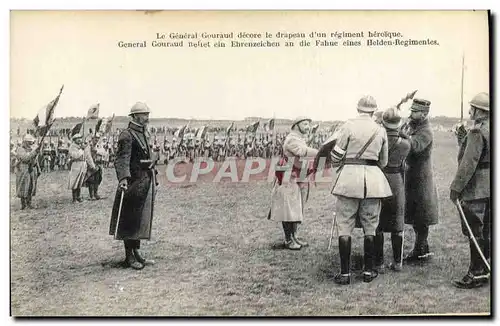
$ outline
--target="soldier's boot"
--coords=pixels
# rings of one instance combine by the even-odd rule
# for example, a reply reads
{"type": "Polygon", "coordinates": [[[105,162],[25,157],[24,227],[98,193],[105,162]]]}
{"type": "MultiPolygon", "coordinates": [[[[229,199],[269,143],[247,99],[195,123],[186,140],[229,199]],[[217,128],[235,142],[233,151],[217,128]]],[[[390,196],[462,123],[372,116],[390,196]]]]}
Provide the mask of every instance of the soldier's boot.
{"type": "Polygon", "coordinates": [[[33,197],[30,196],[26,197],[26,207],[30,209],[34,209],[34,207],[33,207],[31,202],[32,198],[33,197]]]}
{"type": "Polygon", "coordinates": [[[148,259],[144,258],[139,251],[140,245],[140,240],[136,240],[135,242],[134,240],[133,251],[134,255],[137,261],[144,265],[154,265],[156,261],[148,259]]]}
{"type": "Polygon", "coordinates": [[[383,273],[385,272],[384,259],[384,236],[383,232],[381,232],[377,231],[374,239],[375,255],[375,268],[379,273],[383,273]]]}
{"type": "Polygon", "coordinates": [[[366,236],[365,234],[364,241],[364,265],[363,278],[363,282],[370,282],[374,280],[378,275],[378,271],[374,269],[375,255],[375,239],[374,241],[375,236],[370,236],[372,235],[366,236]]]}
{"type": "Polygon", "coordinates": [[[389,266],[391,270],[396,271],[398,272],[402,270],[402,261],[403,243],[403,239],[402,232],[397,232],[399,233],[392,233],[391,236],[391,240],[393,256],[393,261],[389,266]]]}
{"type": "Polygon", "coordinates": [[[76,201],[76,190],[72,189],[72,202],[75,203],[76,201]]]}
{"type": "Polygon", "coordinates": [[[125,267],[130,267],[137,270],[140,270],[144,268],[144,264],[140,263],[136,258],[133,251],[133,247],[131,244],[130,240],[124,240],[125,251],[126,257],[124,263],[125,267]]]}
{"type": "Polygon", "coordinates": [[[300,250],[301,246],[297,243],[295,241],[292,236],[293,228],[293,226],[291,222],[282,222],[283,228],[285,235],[285,243],[284,245],[286,249],[295,250],[300,250]]]}
{"type": "Polygon", "coordinates": [[[303,240],[299,240],[297,236],[298,222],[293,222],[292,224],[293,228],[292,237],[295,242],[302,247],[304,247],[308,246],[308,244],[307,242],[303,240]]]}
{"type": "Polygon", "coordinates": [[[23,197],[21,197],[21,210],[24,210],[26,207],[26,199],[23,197]]]}
{"type": "Polygon", "coordinates": [[[340,236],[338,241],[339,245],[339,251],[341,264],[341,268],[340,273],[335,275],[334,279],[335,283],[342,285],[346,285],[350,284],[351,280],[350,266],[351,246],[351,236],[340,236]]]}
{"type": "Polygon", "coordinates": [[[93,200],[94,196],[94,190],[93,185],[89,184],[88,186],[89,196],[90,200],[93,200]]]}
{"type": "Polygon", "coordinates": [[[434,254],[435,253],[431,252],[428,244],[428,241],[429,227],[425,225],[419,233],[422,239],[421,238],[421,242],[423,245],[423,250],[422,255],[418,258],[421,260],[427,260],[431,258],[434,254]]]}
{"type": "Polygon", "coordinates": [[[487,283],[490,275],[484,269],[484,265],[482,261],[481,257],[474,244],[473,241],[469,241],[470,251],[470,263],[468,271],[466,275],[460,280],[454,281],[454,285],[459,288],[470,289],[480,287],[487,283]]]}
{"type": "Polygon", "coordinates": [[[81,188],[77,188],[79,189],[76,189],[76,199],[78,202],[82,202],[83,201],[81,197],[81,188]]]}
{"type": "Polygon", "coordinates": [[[96,200],[100,200],[101,198],[98,194],[98,185],[94,185],[94,197],[96,200]]]}

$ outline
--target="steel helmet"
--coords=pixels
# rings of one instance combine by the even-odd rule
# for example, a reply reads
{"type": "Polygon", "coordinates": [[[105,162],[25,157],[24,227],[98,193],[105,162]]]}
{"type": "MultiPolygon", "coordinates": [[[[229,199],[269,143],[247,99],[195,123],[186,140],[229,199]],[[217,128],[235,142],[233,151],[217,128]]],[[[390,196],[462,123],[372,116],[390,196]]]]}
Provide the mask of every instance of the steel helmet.
{"type": "Polygon", "coordinates": [[[486,111],[490,111],[489,98],[489,94],[485,92],[481,92],[473,97],[473,99],[469,102],[472,107],[480,109],[486,111]]]}
{"type": "Polygon", "coordinates": [[[36,141],[35,137],[34,137],[30,134],[26,134],[24,137],[23,141],[26,142],[30,143],[34,143],[36,141]]]}
{"type": "Polygon", "coordinates": [[[370,113],[374,112],[377,108],[377,104],[375,98],[369,95],[366,95],[361,98],[358,102],[357,107],[358,111],[364,112],[366,113],[370,113]]]}
{"type": "Polygon", "coordinates": [[[312,122],[312,119],[309,118],[304,116],[300,116],[296,118],[293,122],[291,128],[292,128],[296,125],[303,121],[307,121],[312,122]]]}
{"type": "Polygon", "coordinates": [[[150,113],[150,109],[149,108],[145,103],[141,102],[136,102],[132,107],[130,111],[129,116],[134,114],[143,113],[150,113]]]}
{"type": "Polygon", "coordinates": [[[397,129],[402,125],[403,121],[400,114],[398,109],[394,107],[391,107],[383,112],[382,117],[382,123],[386,128],[391,129],[397,129]]]}

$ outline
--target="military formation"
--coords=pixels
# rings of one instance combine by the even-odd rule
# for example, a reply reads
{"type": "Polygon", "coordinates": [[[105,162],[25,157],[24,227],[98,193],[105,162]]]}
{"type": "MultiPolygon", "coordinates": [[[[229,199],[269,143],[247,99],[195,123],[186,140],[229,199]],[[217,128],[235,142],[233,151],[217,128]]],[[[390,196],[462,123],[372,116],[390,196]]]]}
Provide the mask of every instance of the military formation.
{"type": "MultiPolygon", "coordinates": [[[[138,102],[131,109],[129,126],[118,134],[104,137],[97,131],[84,137],[81,132],[72,133],[71,141],[57,146],[40,142],[28,133],[19,144],[11,143],[11,152],[16,180],[16,193],[21,202],[21,209],[32,208],[32,198],[36,192],[37,179],[40,174],[55,169],[68,170],[68,189],[72,190],[73,202],[82,202],[81,187],[88,188],[90,200],[100,200],[99,186],[102,181],[102,168],[114,166],[118,183],[112,209],[109,233],[116,240],[123,241],[125,250],[124,266],[139,270],[155,262],[144,257],[139,251],[142,240],[150,240],[157,185],[157,166],[180,156],[191,162],[200,156],[222,161],[227,157],[281,157],[276,170],[268,219],[281,223],[284,233],[284,248],[299,251],[309,243],[298,235],[299,226],[306,221],[304,214],[312,179],[326,167],[330,167],[334,177],[331,192],[336,202],[332,230],[337,232],[340,263],[340,272],[333,277],[336,284],[345,285],[352,283],[351,259],[352,233],[355,228],[362,228],[364,253],[363,282],[371,282],[387,269],[399,273],[405,264],[429,261],[433,255],[429,232],[431,226],[439,223],[438,199],[432,164],[434,145],[433,133],[429,118],[431,102],[423,99],[413,99],[408,120],[402,117],[399,105],[380,111],[373,96],[365,96],[359,100],[356,108],[358,115],[340,125],[331,133],[316,130],[308,117],[299,117],[293,123],[289,133],[250,133],[231,135],[232,126],[222,134],[215,134],[210,141],[205,132],[190,132],[186,127],[171,140],[165,138],[162,144],[148,130],[150,108],[144,103],[138,102]],[[412,225],[415,235],[413,249],[404,256],[404,224],[412,225]],[[387,264],[384,260],[384,233],[390,233],[392,259],[387,264]],[[285,180],[284,166],[291,166],[290,178],[285,180]],[[326,166],[319,164],[324,157],[326,166]]],[[[453,282],[459,288],[475,288],[487,284],[490,276],[491,228],[489,97],[488,93],[480,93],[470,101],[470,119],[475,123],[469,130],[463,123],[455,128],[458,146],[457,172],[450,187],[450,198],[461,212],[463,233],[470,239],[470,265],[464,277],[453,282]]]]}

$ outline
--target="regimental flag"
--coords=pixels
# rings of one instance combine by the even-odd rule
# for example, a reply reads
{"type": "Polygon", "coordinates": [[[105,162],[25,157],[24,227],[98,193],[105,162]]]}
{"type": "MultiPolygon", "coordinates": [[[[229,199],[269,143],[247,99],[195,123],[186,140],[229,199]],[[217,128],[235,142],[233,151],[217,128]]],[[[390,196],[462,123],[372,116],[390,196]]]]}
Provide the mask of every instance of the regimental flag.
{"type": "Polygon", "coordinates": [[[82,133],[83,123],[84,122],[81,122],[77,124],[72,128],[71,133],[71,139],[74,135],[78,134],[81,134],[82,133]]]}
{"type": "Polygon", "coordinates": [[[197,139],[204,140],[205,137],[207,132],[207,126],[203,126],[199,128],[195,134],[197,139]]]}
{"type": "Polygon", "coordinates": [[[95,129],[95,133],[96,135],[99,131],[100,132],[101,127],[103,124],[103,119],[101,118],[97,121],[95,129]]]}
{"type": "Polygon", "coordinates": [[[62,86],[57,97],[46,105],[38,112],[36,116],[33,120],[33,123],[36,128],[35,135],[45,136],[53,123],[55,119],[54,118],[55,107],[56,107],[59,101],[64,85],[62,86]]]}
{"type": "Polygon", "coordinates": [[[311,129],[311,134],[315,134],[318,130],[319,128],[319,124],[314,125],[311,129]]]}
{"type": "Polygon", "coordinates": [[[98,103],[93,105],[88,109],[87,118],[88,119],[97,119],[99,116],[99,110],[100,104],[98,103]]]}
{"type": "Polygon", "coordinates": [[[232,122],[230,126],[226,129],[226,135],[229,136],[231,132],[234,128],[234,122],[232,122]]]}
{"type": "Polygon", "coordinates": [[[179,141],[179,146],[181,145],[184,139],[184,135],[187,127],[187,125],[184,125],[175,132],[174,135],[179,141]]]}
{"type": "Polygon", "coordinates": [[[274,130],[275,123],[275,119],[273,118],[271,119],[270,119],[267,125],[268,125],[268,130],[270,131],[274,130]]]}
{"type": "Polygon", "coordinates": [[[251,133],[255,134],[259,126],[260,122],[261,121],[258,121],[254,123],[248,126],[247,125],[246,131],[247,133],[251,133]]]}
{"type": "Polygon", "coordinates": [[[105,125],[104,132],[106,134],[107,134],[111,133],[113,120],[114,120],[115,115],[113,113],[113,117],[112,115],[111,119],[107,120],[105,125]]]}

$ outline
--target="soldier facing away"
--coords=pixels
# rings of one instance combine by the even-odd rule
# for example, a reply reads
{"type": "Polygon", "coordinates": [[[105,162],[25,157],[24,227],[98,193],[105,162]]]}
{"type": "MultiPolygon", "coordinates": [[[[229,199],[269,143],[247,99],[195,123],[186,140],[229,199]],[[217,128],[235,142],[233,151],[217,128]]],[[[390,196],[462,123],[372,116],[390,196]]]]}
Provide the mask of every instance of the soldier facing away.
{"type": "Polygon", "coordinates": [[[88,187],[89,195],[90,199],[99,200],[98,189],[100,184],[102,180],[102,169],[101,167],[102,163],[97,161],[97,157],[98,155],[97,150],[97,146],[101,136],[98,131],[92,138],[87,146],[85,147],[84,152],[85,161],[87,165],[87,170],[84,185],[88,187]]]}
{"type": "Polygon", "coordinates": [[[381,207],[381,198],[391,197],[392,193],[389,184],[381,169],[387,165],[388,159],[388,144],[386,131],[371,118],[377,107],[375,99],[370,96],[365,96],[359,100],[357,108],[358,117],[346,121],[338,131],[338,138],[331,154],[331,159],[334,165],[337,165],[332,193],[336,198],[336,206],[339,248],[341,267],[340,273],[335,276],[335,282],[342,285],[350,284],[351,280],[350,266],[351,246],[351,234],[357,222],[362,226],[364,233],[364,261],[363,282],[370,282],[378,276],[378,271],[374,268],[375,248],[374,240],[376,229],[379,223],[379,215],[381,207]]]}
{"type": "Polygon", "coordinates": [[[114,166],[119,183],[113,206],[109,231],[109,235],[115,235],[115,240],[124,240],[125,254],[125,266],[138,270],[143,269],[145,265],[151,264],[155,261],[145,259],[140,253],[140,240],[149,240],[151,236],[154,203],[157,183],[156,178],[157,171],[154,166],[147,128],[150,110],[146,104],[139,102],[132,107],[129,115],[132,119],[127,128],[120,133],[114,166]],[[123,194],[123,202],[121,199],[123,194]]]}
{"type": "Polygon", "coordinates": [[[81,134],[78,133],[72,136],[72,142],[69,148],[69,155],[71,162],[71,166],[68,183],[68,188],[72,190],[72,199],[73,203],[78,202],[82,202],[81,195],[81,188],[84,182],[86,174],[87,169],[87,165],[85,160],[84,151],[84,145],[81,134]]]}
{"type": "MultiPolygon", "coordinates": [[[[458,156],[458,168],[450,187],[450,199],[454,202],[459,199],[467,221],[472,231],[472,235],[477,241],[486,259],[490,259],[490,238],[491,228],[490,205],[491,201],[490,186],[490,116],[489,93],[479,93],[471,100],[469,113],[470,119],[474,121],[474,125],[464,139],[458,139],[461,144],[458,156]]],[[[489,276],[479,252],[475,246],[471,236],[462,220],[462,228],[463,234],[469,237],[470,255],[470,262],[467,274],[460,280],[454,282],[455,286],[462,288],[473,288],[482,286],[487,283],[489,276]]]]}
{"type": "Polygon", "coordinates": [[[405,223],[412,225],[415,233],[415,242],[414,247],[410,254],[405,257],[405,260],[409,262],[428,260],[433,254],[430,250],[428,242],[429,226],[437,224],[439,221],[438,211],[439,213],[438,203],[437,190],[433,174],[432,157],[433,145],[433,134],[428,116],[431,102],[427,100],[419,99],[414,99],[411,108],[411,112],[409,123],[402,127],[401,136],[409,139],[411,145],[411,149],[406,162],[407,162],[405,176],[405,194],[406,198],[405,213],[405,223]]]}

